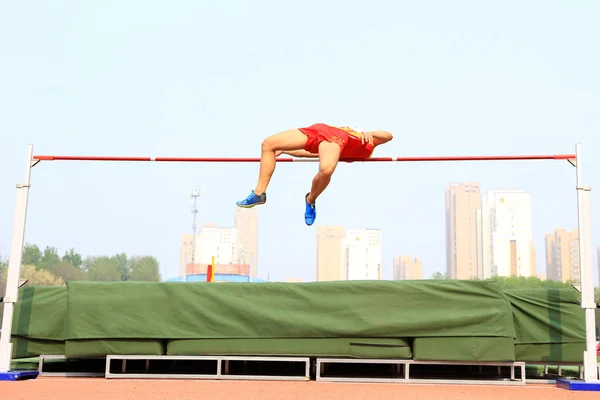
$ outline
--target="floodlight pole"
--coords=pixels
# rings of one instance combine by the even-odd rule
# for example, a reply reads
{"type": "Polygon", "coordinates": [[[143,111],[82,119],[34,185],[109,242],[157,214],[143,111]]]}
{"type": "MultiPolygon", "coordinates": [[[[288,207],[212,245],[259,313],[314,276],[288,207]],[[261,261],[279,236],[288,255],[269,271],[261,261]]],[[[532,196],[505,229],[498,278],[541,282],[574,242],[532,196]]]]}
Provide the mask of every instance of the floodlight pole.
{"type": "Polygon", "coordinates": [[[27,211],[30,183],[31,169],[38,161],[33,161],[33,145],[28,145],[28,153],[25,180],[24,184],[17,184],[17,190],[10,254],[6,287],[6,293],[3,300],[4,306],[4,310],[2,324],[2,330],[0,336],[0,372],[9,372],[11,367],[12,351],[11,337],[14,307],[18,299],[19,282],[22,259],[27,211]]]}
{"type": "Polygon", "coordinates": [[[594,382],[598,381],[598,369],[597,365],[595,327],[596,323],[595,318],[596,305],[594,297],[594,291],[592,250],[593,246],[592,241],[592,232],[591,209],[590,197],[591,187],[583,184],[582,177],[582,166],[580,144],[576,144],[576,157],[574,163],[576,170],[577,210],[578,217],[579,259],[581,294],[581,305],[585,312],[586,348],[583,355],[584,367],[584,380],[587,382],[594,382]]]}

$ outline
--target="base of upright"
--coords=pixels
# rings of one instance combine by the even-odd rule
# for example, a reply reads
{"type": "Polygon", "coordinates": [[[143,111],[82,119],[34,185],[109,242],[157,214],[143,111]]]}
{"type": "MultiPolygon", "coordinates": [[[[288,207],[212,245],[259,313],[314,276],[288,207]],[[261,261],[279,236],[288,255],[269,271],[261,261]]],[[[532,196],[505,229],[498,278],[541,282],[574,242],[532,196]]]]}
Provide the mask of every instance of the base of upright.
{"type": "Polygon", "coordinates": [[[556,379],[556,386],[560,388],[572,391],[595,391],[600,392],[600,381],[588,382],[580,380],[568,379],[556,379]]]}
{"type": "Polygon", "coordinates": [[[31,379],[35,379],[39,375],[39,371],[33,371],[30,370],[26,371],[18,371],[0,372],[0,381],[13,381],[31,379]]]}

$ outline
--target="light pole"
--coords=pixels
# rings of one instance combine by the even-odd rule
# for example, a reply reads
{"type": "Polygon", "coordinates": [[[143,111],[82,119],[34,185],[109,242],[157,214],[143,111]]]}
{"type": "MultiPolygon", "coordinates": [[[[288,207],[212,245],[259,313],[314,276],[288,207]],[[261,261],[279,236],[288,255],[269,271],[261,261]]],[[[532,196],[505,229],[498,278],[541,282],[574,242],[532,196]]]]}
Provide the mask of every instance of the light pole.
{"type": "MultiPolygon", "coordinates": [[[[204,197],[204,191],[200,192],[193,188],[190,192],[190,196],[193,200],[193,204],[191,210],[193,215],[192,228],[192,252],[191,261],[192,267],[195,263],[195,259],[196,225],[196,221],[198,210],[197,205],[197,201],[198,197],[204,197]]],[[[183,282],[187,282],[187,263],[184,267],[183,282]]]]}

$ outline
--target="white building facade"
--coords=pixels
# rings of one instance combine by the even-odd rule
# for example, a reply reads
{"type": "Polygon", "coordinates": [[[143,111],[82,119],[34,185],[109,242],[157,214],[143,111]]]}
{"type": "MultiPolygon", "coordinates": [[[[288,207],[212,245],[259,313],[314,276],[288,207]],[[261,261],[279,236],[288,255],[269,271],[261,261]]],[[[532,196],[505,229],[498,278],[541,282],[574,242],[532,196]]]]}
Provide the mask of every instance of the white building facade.
{"type": "Polygon", "coordinates": [[[345,238],[342,242],[342,265],[345,265],[345,270],[342,275],[342,279],[349,280],[377,280],[381,279],[382,250],[381,239],[382,239],[381,230],[375,229],[355,229],[347,231],[345,238]]]}
{"type": "Polygon", "coordinates": [[[237,263],[237,240],[238,238],[237,229],[233,228],[225,228],[217,227],[213,224],[201,226],[196,243],[195,264],[203,264],[207,265],[211,263],[213,255],[215,258],[215,264],[232,264],[237,263]]]}
{"type": "Polygon", "coordinates": [[[484,280],[496,276],[518,276],[529,277],[532,273],[532,263],[534,259],[532,253],[532,222],[530,194],[520,190],[489,190],[482,198],[481,212],[478,216],[478,246],[480,250],[479,261],[479,277],[484,280]]]}

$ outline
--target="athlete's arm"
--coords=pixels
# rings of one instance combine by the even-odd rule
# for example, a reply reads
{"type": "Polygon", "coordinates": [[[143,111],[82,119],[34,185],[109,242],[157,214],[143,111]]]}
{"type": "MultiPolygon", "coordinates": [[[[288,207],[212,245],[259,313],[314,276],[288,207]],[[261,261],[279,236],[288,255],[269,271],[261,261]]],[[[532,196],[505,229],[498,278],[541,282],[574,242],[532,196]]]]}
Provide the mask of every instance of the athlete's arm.
{"type": "Polygon", "coordinates": [[[388,142],[392,140],[393,139],[393,135],[389,132],[385,131],[371,131],[372,137],[373,137],[374,145],[380,145],[388,142]]]}
{"type": "Polygon", "coordinates": [[[305,150],[295,150],[293,151],[283,151],[283,154],[285,154],[289,155],[293,157],[306,158],[319,158],[318,154],[311,153],[305,150]]]}

